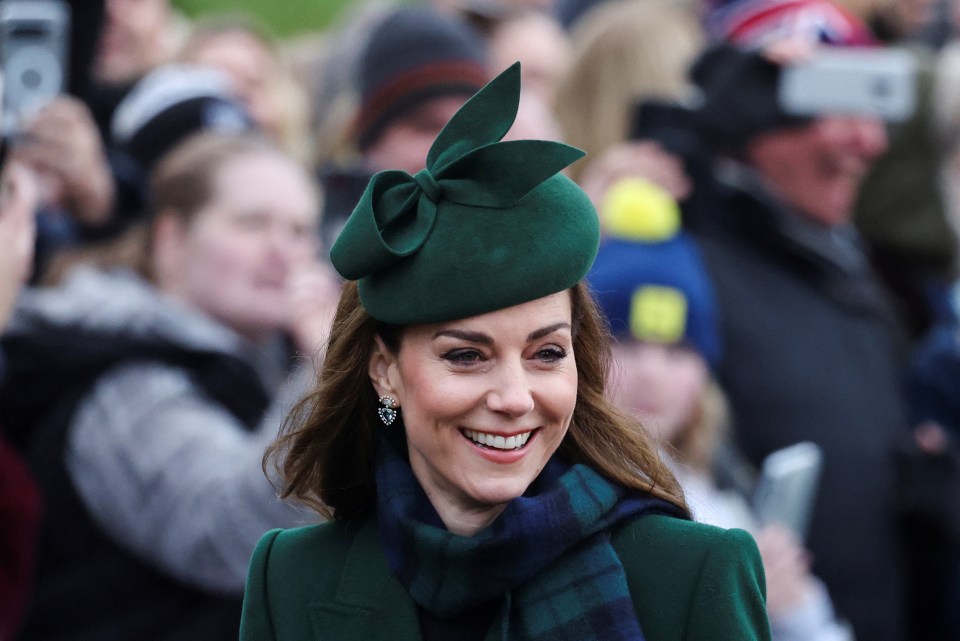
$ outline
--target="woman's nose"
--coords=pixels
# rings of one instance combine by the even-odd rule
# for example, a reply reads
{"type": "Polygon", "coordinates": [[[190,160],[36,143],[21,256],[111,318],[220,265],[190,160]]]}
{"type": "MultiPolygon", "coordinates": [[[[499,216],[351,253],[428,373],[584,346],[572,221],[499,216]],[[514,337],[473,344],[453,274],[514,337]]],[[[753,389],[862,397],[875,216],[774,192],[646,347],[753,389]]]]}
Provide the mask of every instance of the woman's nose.
{"type": "Polygon", "coordinates": [[[496,367],[493,386],[487,395],[487,407],[493,411],[513,417],[519,417],[533,410],[534,402],[531,386],[528,376],[521,363],[501,363],[496,367]]]}

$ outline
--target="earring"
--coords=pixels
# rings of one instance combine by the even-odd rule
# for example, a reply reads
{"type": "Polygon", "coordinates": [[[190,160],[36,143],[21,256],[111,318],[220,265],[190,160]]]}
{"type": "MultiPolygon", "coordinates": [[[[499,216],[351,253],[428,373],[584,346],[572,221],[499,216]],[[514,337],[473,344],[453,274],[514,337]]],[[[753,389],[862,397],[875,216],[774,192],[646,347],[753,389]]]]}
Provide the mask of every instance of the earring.
{"type": "Polygon", "coordinates": [[[379,403],[383,406],[378,409],[378,415],[385,426],[390,426],[395,420],[398,414],[399,409],[396,400],[391,396],[380,396],[379,403]]]}

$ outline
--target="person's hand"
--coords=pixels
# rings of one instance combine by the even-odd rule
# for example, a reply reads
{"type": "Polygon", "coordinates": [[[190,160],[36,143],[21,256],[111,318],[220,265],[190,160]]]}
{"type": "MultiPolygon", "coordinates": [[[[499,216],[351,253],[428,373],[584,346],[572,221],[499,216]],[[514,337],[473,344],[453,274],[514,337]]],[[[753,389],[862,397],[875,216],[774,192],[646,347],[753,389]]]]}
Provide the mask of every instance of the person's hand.
{"type": "Polygon", "coordinates": [[[603,152],[585,168],[580,180],[580,186],[598,209],[608,189],[619,180],[626,178],[644,178],[656,184],[665,190],[678,201],[686,197],[691,189],[691,182],[686,173],[681,159],[665,150],[654,141],[628,141],[614,146],[603,152]]]}
{"type": "Polygon", "coordinates": [[[792,38],[777,39],[763,48],[761,53],[764,57],[782,67],[810,60],[815,54],[819,45],[803,38],[792,37],[792,38]]]}
{"type": "Polygon", "coordinates": [[[14,147],[14,157],[34,167],[41,177],[44,202],[65,208],[76,220],[85,225],[96,226],[106,222],[112,211],[115,195],[115,184],[100,135],[89,109],[80,101],[70,96],[60,96],[42,109],[27,122],[14,147]]]}
{"type": "Polygon", "coordinates": [[[764,528],[755,537],[760,551],[766,576],[768,613],[773,616],[797,606],[809,597],[815,588],[815,583],[810,571],[810,556],[787,528],[774,524],[764,528]]]}
{"type": "Polygon", "coordinates": [[[950,437],[947,431],[940,425],[933,421],[926,421],[914,427],[913,432],[914,441],[921,450],[926,453],[932,455],[941,455],[945,453],[950,445],[950,437]]]}
{"type": "Polygon", "coordinates": [[[340,284],[337,276],[330,266],[317,262],[312,262],[296,269],[289,279],[288,284],[289,323],[288,330],[298,349],[305,354],[313,358],[318,358],[329,334],[340,296],[340,284]]]}
{"type": "Polygon", "coordinates": [[[35,239],[35,213],[38,202],[38,190],[36,178],[27,167],[11,160],[7,164],[0,179],[0,330],[6,324],[21,287],[30,275],[35,239]]]}

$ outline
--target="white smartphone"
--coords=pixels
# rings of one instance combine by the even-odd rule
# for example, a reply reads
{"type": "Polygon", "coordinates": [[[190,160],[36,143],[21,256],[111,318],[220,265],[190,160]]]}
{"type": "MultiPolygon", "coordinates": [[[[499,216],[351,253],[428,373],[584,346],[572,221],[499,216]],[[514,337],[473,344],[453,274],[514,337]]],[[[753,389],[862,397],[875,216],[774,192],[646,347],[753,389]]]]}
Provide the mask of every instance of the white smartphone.
{"type": "Polygon", "coordinates": [[[3,125],[5,133],[15,130],[23,118],[43,106],[64,90],[66,79],[70,18],[70,6],[61,0],[3,0],[0,4],[0,66],[3,76],[3,125]]]}
{"type": "Polygon", "coordinates": [[[771,453],[764,459],[754,493],[752,502],[755,515],[761,527],[774,523],[778,523],[790,529],[801,542],[805,539],[815,499],[823,462],[821,447],[811,442],[802,442],[771,453]]]}
{"type": "Polygon", "coordinates": [[[901,122],[912,116],[916,103],[916,61],[908,51],[894,48],[880,49],[831,47],[819,50],[809,59],[783,68],[778,89],[780,106],[788,114],[802,116],[815,116],[829,114],[850,114],[875,116],[890,122],[901,122]]]}

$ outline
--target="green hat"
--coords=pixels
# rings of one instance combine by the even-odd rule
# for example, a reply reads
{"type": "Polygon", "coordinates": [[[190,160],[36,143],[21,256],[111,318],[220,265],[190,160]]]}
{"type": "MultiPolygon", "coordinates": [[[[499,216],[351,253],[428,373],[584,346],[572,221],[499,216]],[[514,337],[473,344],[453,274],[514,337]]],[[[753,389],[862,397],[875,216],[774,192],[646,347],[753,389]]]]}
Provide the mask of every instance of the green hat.
{"type": "Polygon", "coordinates": [[[528,140],[500,142],[516,118],[520,92],[520,71],[518,62],[477,92],[451,119],[430,148],[425,169],[413,176],[401,171],[385,171],[374,175],[331,250],[331,262],[343,278],[358,281],[361,302],[370,315],[383,322],[402,325],[437,322],[469,317],[533,300],[570,288],[584,277],[596,256],[600,235],[597,215],[589,199],[575,183],[557,172],[584,155],[580,150],[556,142],[528,140]]]}

